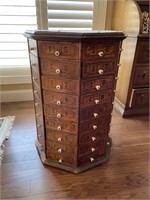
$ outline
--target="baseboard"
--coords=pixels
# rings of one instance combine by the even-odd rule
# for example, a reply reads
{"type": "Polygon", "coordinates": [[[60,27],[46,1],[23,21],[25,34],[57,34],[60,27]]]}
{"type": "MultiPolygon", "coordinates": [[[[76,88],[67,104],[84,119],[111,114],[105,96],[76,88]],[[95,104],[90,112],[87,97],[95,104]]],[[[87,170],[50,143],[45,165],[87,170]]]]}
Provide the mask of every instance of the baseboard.
{"type": "Polygon", "coordinates": [[[24,101],[28,101],[33,100],[33,94],[32,89],[26,89],[22,90],[9,90],[1,91],[1,93],[0,98],[1,102],[13,102],[24,101]]]}
{"type": "Polygon", "coordinates": [[[115,97],[114,103],[115,101],[114,108],[120,113],[121,113],[122,116],[124,113],[125,108],[124,104],[123,104],[115,97]]]}

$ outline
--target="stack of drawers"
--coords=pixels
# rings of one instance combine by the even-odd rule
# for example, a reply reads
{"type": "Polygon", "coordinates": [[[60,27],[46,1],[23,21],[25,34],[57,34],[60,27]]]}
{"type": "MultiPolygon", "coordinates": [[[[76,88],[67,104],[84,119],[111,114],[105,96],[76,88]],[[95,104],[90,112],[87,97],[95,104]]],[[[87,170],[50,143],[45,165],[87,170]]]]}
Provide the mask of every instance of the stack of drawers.
{"type": "Polygon", "coordinates": [[[68,33],[60,32],[55,35],[53,32],[45,31],[46,32],[38,31],[34,33],[26,33],[29,43],[31,66],[33,85],[38,137],[36,144],[43,163],[77,173],[93,167],[107,161],[108,160],[111,141],[109,135],[111,119],[111,115],[115,91],[121,46],[122,41],[125,37],[122,32],[106,32],[101,33],[97,32],[83,33],[68,33]],[[32,55],[32,49],[37,52],[38,58],[36,54],[32,55]],[[37,44],[37,47],[33,48],[32,44],[37,44]]]}

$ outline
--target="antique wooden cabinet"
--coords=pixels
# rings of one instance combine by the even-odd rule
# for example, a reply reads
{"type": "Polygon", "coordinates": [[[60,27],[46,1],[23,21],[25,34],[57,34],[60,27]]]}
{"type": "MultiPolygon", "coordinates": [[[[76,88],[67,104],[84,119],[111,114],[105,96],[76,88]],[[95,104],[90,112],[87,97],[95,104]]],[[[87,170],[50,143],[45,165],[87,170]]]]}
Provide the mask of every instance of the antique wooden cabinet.
{"type": "Polygon", "coordinates": [[[121,48],[122,40],[126,37],[122,32],[108,31],[71,32],[37,31],[33,32],[28,31],[24,33],[28,39],[29,50],[33,88],[37,131],[37,135],[36,146],[43,163],[69,171],[78,173],[108,161],[111,143],[111,139],[109,135],[110,130],[111,116],[115,91],[121,48]]]}
{"type": "Polygon", "coordinates": [[[121,54],[120,61],[121,66],[118,73],[119,79],[116,88],[117,92],[115,100],[116,104],[115,103],[115,108],[122,113],[123,117],[127,117],[139,115],[144,115],[149,113],[149,28],[148,26],[150,21],[149,16],[149,1],[141,0],[132,0],[124,1],[116,1],[114,8],[113,29],[117,30],[121,30],[125,31],[128,36],[123,42],[123,53],[121,54]]]}

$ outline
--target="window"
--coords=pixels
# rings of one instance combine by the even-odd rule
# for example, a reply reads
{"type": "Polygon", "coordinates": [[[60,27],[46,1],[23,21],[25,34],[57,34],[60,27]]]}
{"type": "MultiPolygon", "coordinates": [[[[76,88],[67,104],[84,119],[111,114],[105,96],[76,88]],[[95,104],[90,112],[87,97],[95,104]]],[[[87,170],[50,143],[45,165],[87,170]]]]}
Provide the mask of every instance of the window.
{"type": "Polygon", "coordinates": [[[90,30],[92,29],[93,13],[93,0],[49,0],[47,1],[48,13],[48,29],[51,30],[57,29],[62,30],[90,30]]]}
{"type": "Polygon", "coordinates": [[[27,41],[23,34],[25,30],[32,30],[37,29],[36,22],[36,13],[35,0],[2,0],[4,1],[0,1],[0,68],[3,67],[20,67],[29,66],[29,63],[27,41]]]}

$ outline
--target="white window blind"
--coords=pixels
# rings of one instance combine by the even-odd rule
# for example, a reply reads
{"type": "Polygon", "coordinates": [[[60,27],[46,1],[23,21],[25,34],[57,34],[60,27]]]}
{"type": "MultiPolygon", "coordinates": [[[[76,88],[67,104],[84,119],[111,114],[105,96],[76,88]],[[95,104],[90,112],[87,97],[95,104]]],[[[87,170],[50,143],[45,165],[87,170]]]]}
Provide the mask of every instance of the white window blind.
{"type": "Polygon", "coordinates": [[[90,30],[92,29],[93,13],[93,9],[94,5],[93,4],[93,0],[49,0],[47,1],[48,13],[48,28],[49,30],[53,29],[52,30],[58,29],[56,30],[90,30]]]}
{"type": "Polygon", "coordinates": [[[8,67],[6,66],[16,67],[29,66],[28,49],[27,45],[27,41],[23,34],[25,30],[33,30],[37,29],[36,14],[35,0],[1,0],[0,3],[0,67],[8,67]]]}

